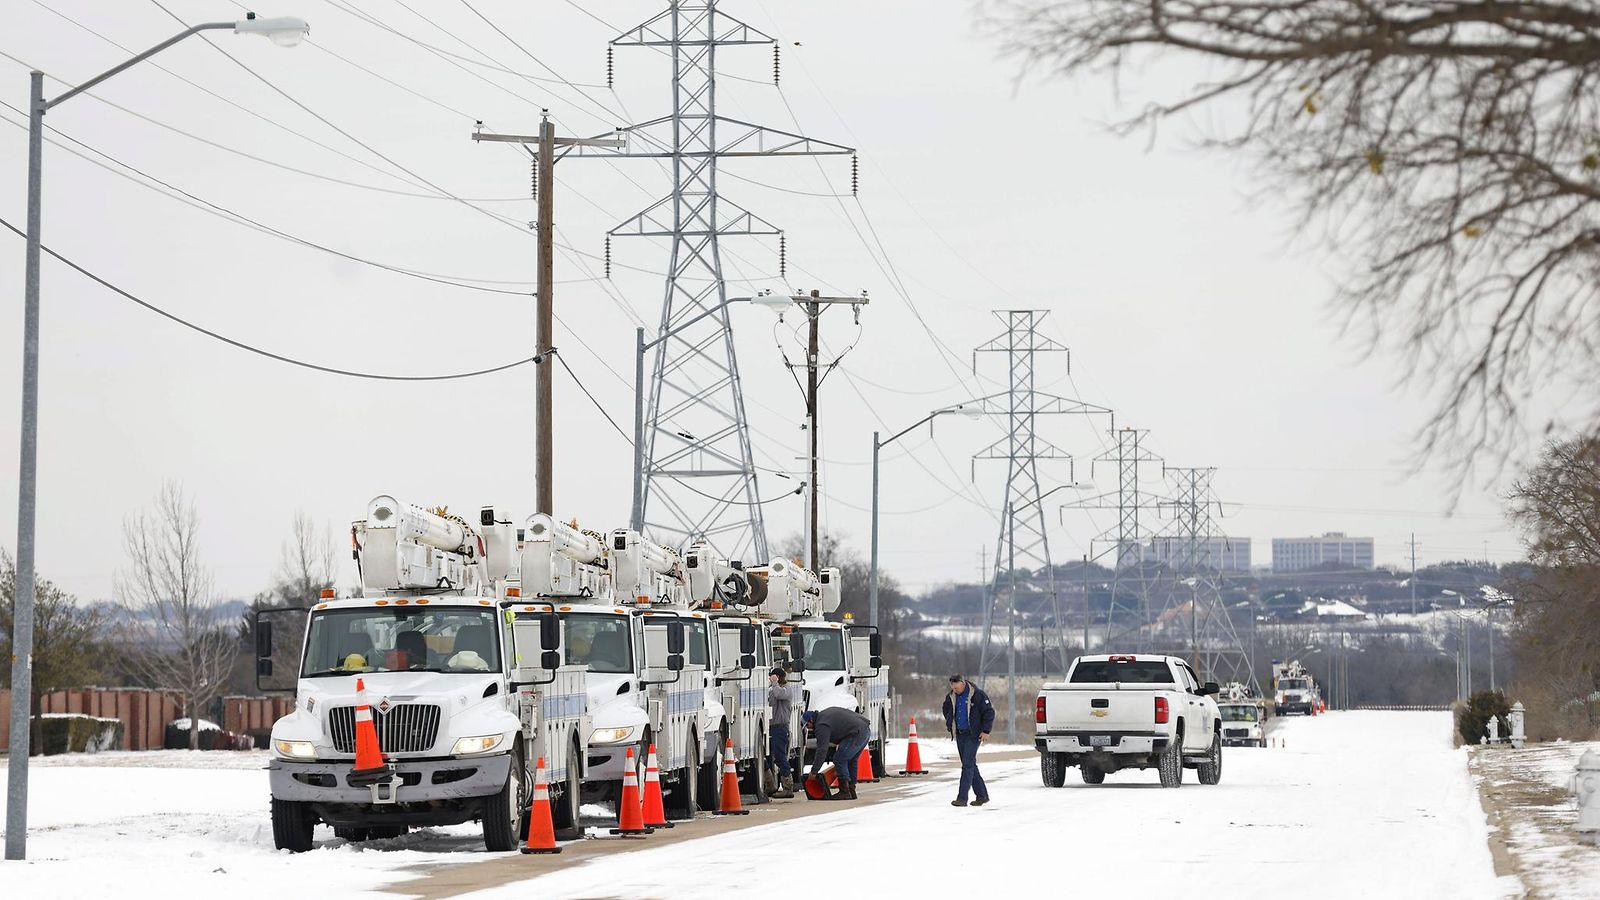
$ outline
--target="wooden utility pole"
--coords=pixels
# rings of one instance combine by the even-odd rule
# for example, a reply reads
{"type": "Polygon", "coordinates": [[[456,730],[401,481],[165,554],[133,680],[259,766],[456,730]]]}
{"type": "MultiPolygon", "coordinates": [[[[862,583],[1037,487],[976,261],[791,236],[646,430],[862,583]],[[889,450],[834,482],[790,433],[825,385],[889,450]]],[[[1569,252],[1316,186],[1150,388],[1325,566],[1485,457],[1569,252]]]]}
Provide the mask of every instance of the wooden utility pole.
{"type": "Polygon", "coordinates": [[[557,137],[547,109],[543,110],[539,134],[535,136],[482,133],[482,122],[470,137],[475,141],[506,142],[536,147],[528,151],[536,160],[537,237],[536,350],[539,360],[536,366],[536,512],[554,515],[553,492],[553,335],[554,168],[557,147],[590,146],[620,149],[625,145],[621,139],[593,139],[557,137]]]}

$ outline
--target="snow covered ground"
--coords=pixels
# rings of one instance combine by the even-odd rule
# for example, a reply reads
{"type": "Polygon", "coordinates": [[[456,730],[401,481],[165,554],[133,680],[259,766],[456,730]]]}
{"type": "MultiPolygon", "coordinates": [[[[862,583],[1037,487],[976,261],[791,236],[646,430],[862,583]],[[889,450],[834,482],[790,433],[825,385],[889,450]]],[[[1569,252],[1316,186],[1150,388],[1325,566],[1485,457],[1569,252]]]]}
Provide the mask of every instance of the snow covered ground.
{"type": "Polygon", "coordinates": [[[1487,799],[1495,809],[1505,845],[1522,880],[1536,896],[1547,898],[1589,898],[1600,896],[1600,850],[1579,841],[1574,830],[1578,814],[1568,786],[1579,757],[1588,749],[1600,750],[1600,742],[1532,744],[1520,752],[1503,747],[1475,748],[1472,768],[1487,799]]]}
{"type": "Polygon", "coordinates": [[[1466,751],[1452,749],[1449,716],[1443,713],[1351,712],[1283,722],[1278,730],[1289,749],[1229,749],[1221,786],[1199,786],[1190,771],[1181,790],[1162,790],[1151,772],[1124,771],[1091,788],[1070,775],[1067,789],[1043,788],[1035,757],[988,766],[994,803],[981,809],[952,809],[953,785],[948,777],[918,785],[912,799],[757,827],[705,840],[600,857],[559,873],[470,895],[473,900],[607,896],[663,898],[705,896],[707,884],[735,884],[789,871],[803,884],[810,872],[794,854],[841,860],[829,883],[852,896],[902,896],[907,872],[939,867],[939,887],[928,896],[1125,895],[1158,885],[1188,885],[1180,893],[1195,897],[1328,898],[1499,898],[1520,893],[1515,881],[1495,878],[1486,839],[1487,827],[1466,768],[1466,751]],[[862,865],[868,846],[883,865],[862,865]],[[959,864],[940,864],[959,849],[959,864]]]}
{"type": "MultiPolygon", "coordinates": [[[[1354,712],[1281,722],[1288,749],[1228,749],[1222,785],[1203,788],[1189,776],[1181,790],[1161,790],[1152,772],[1119,772],[1100,787],[1084,786],[1072,774],[1065,790],[1043,788],[1034,755],[986,766],[995,802],[982,809],[951,809],[954,785],[949,775],[908,783],[909,799],[768,824],[665,846],[602,854],[551,875],[471,895],[477,900],[505,897],[704,897],[707,884],[749,883],[786,871],[805,884],[796,850],[838,855],[849,895],[903,895],[907,866],[923,872],[960,845],[973,862],[947,868],[930,897],[988,893],[1003,879],[1006,894],[1118,893],[1140,884],[1191,884],[1193,897],[1514,897],[1519,885],[1493,876],[1484,817],[1466,769],[1466,751],[1451,749],[1449,715],[1442,713],[1354,712]],[[858,864],[867,846],[879,848],[883,865],[858,864]]],[[[31,898],[180,895],[282,898],[286,886],[315,886],[317,896],[382,896],[383,889],[443,865],[487,861],[475,826],[421,831],[398,839],[350,845],[319,828],[319,849],[297,856],[272,850],[263,754],[171,751],[49,758],[33,768],[28,862],[0,864],[0,895],[31,898]]],[[[926,763],[954,756],[948,740],[922,741],[926,763]]],[[[901,767],[903,751],[898,741],[890,753],[891,770],[901,767]]]]}

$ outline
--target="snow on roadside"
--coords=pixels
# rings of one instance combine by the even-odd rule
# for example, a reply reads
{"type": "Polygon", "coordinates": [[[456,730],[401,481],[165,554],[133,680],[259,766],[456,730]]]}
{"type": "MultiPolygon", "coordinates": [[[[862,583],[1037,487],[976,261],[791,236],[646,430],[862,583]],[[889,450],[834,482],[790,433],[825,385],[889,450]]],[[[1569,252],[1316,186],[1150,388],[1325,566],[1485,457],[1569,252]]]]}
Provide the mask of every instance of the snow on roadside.
{"type": "Polygon", "coordinates": [[[605,896],[703,897],[708,885],[757,883],[789,873],[805,882],[807,859],[853,860],[827,876],[849,896],[898,896],[906,893],[905,873],[957,848],[964,862],[940,868],[937,896],[986,896],[1001,882],[1006,895],[1126,895],[1132,885],[1185,885],[1184,895],[1252,898],[1448,897],[1495,898],[1515,895],[1519,885],[1494,877],[1486,825],[1461,752],[1452,748],[1448,713],[1340,712],[1281,724],[1289,749],[1228,749],[1222,784],[1200,787],[1188,771],[1182,789],[1162,790],[1153,772],[1125,771],[1108,776],[1103,786],[1083,785],[1075,772],[1061,791],[1041,786],[1037,757],[984,764],[994,803],[981,809],[952,809],[953,774],[924,780],[904,800],[763,825],[686,843],[599,856],[554,874],[469,895],[474,900],[605,896]],[[880,865],[859,864],[869,845],[880,865]]]}
{"type": "Polygon", "coordinates": [[[1561,900],[1584,900],[1600,895],[1600,850],[1580,842],[1575,831],[1577,811],[1568,789],[1578,760],[1587,749],[1600,750],[1600,742],[1562,742],[1528,745],[1520,751],[1505,747],[1478,747],[1473,750],[1473,770],[1481,791],[1498,813],[1504,841],[1522,879],[1536,896],[1561,900]]]}
{"type": "Polygon", "coordinates": [[[383,885],[411,878],[428,866],[486,859],[476,825],[419,831],[400,838],[353,845],[336,838],[326,826],[317,827],[318,849],[298,856],[273,849],[264,753],[164,751],[160,752],[83,754],[36,758],[30,767],[28,860],[0,863],[4,896],[44,900],[98,896],[226,896],[231,898],[284,897],[284,885],[315,885],[318,896],[375,897],[383,885]]]}

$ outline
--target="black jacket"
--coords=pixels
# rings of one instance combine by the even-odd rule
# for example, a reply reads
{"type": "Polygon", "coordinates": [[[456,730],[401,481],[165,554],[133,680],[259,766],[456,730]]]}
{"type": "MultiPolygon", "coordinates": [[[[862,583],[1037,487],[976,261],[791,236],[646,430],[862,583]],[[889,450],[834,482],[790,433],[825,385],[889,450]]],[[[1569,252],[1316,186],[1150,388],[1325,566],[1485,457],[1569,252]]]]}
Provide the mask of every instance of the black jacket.
{"type": "Polygon", "coordinates": [[[851,737],[865,738],[870,736],[871,724],[867,719],[852,710],[841,707],[831,707],[817,712],[813,724],[813,735],[815,739],[815,747],[811,772],[816,773],[827,756],[829,743],[838,744],[851,737]]]}
{"type": "Polygon", "coordinates": [[[955,732],[955,702],[963,702],[967,704],[967,713],[968,729],[965,733],[991,733],[994,724],[995,711],[988,695],[969,681],[966,685],[966,689],[959,698],[951,691],[947,692],[943,705],[943,714],[948,732],[955,732]]]}

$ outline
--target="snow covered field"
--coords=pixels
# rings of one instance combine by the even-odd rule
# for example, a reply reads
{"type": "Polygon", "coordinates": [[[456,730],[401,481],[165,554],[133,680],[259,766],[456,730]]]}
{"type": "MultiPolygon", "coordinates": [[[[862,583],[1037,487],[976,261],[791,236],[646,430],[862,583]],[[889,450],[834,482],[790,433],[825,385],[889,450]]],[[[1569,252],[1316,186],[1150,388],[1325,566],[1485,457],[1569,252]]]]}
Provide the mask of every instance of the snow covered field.
{"type": "Polygon", "coordinates": [[[1496,813],[1505,845],[1523,882],[1536,896],[1545,898],[1592,898],[1600,895],[1600,850],[1579,840],[1576,831],[1577,809],[1567,787],[1580,756],[1588,749],[1600,750],[1600,742],[1532,744],[1520,752],[1503,747],[1482,747],[1474,750],[1473,770],[1496,813]]]}
{"type": "MultiPolygon", "coordinates": [[[[1181,790],[1161,790],[1152,772],[1119,772],[1098,788],[1080,784],[1074,773],[1061,791],[1043,788],[1034,756],[986,766],[995,802],[982,809],[951,809],[954,784],[948,775],[910,783],[907,800],[747,828],[720,836],[597,856],[552,875],[473,894],[474,900],[532,897],[705,897],[707,884],[751,883],[787,871],[803,890],[808,872],[795,854],[802,849],[838,857],[847,895],[903,896],[908,866],[924,872],[959,846],[970,860],[949,867],[930,896],[991,894],[1002,881],[1006,895],[1124,894],[1140,885],[1190,883],[1192,896],[1331,898],[1425,897],[1492,898],[1517,895],[1518,885],[1494,877],[1483,818],[1462,751],[1450,748],[1450,720],[1445,713],[1354,712],[1281,722],[1288,749],[1228,749],[1221,786],[1200,787],[1190,771],[1181,790]],[[867,845],[881,848],[882,866],[858,864],[867,845]]],[[[432,867],[486,860],[475,826],[422,831],[396,840],[349,845],[319,828],[320,848],[300,857],[272,850],[263,754],[171,752],[51,758],[33,771],[28,863],[0,863],[0,895],[31,898],[181,895],[282,897],[287,886],[314,887],[317,896],[379,896],[384,887],[425,874],[432,867]]],[[[925,761],[951,756],[948,741],[924,740],[925,761]]]]}

